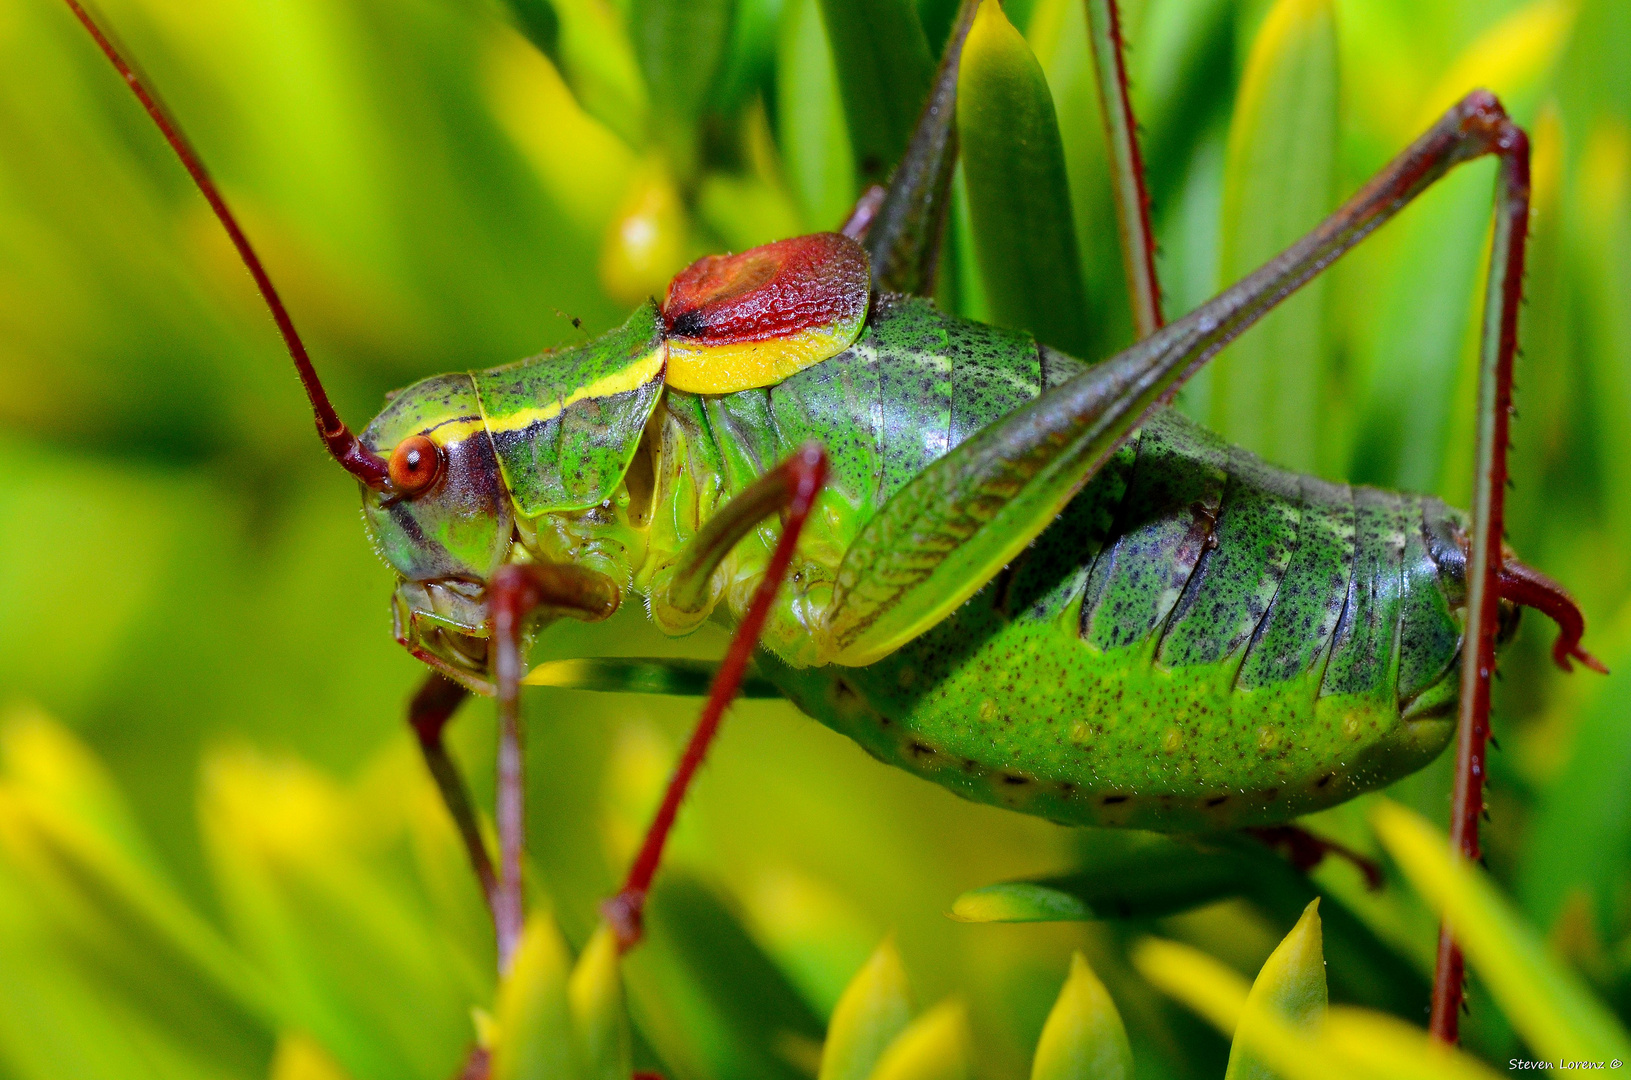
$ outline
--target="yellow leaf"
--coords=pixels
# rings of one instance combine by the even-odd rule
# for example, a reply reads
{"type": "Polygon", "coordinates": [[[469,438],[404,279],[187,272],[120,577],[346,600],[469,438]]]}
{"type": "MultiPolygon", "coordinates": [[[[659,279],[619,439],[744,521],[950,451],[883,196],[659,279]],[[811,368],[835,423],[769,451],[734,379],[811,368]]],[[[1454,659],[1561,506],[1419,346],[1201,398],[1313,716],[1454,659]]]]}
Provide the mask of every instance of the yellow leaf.
{"type": "Polygon", "coordinates": [[[602,231],[615,213],[637,165],[636,156],[623,141],[581,108],[552,62],[515,33],[497,37],[487,56],[486,75],[488,98],[496,118],[533,167],[545,189],[579,228],[591,235],[602,231]]]}
{"type": "Polygon", "coordinates": [[[1272,1080],[1274,1074],[1249,1047],[1252,1041],[1247,1017],[1270,1015],[1282,1019],[1293,1027],[1311,1031],[1324,1019],[1328,998],[1322,943],[1322,929],[1317,911],[1318,897],[1308,904],[1298,922],[1264,963],[1248,996],[1247,1010],[1234,1039],[1225,1080],[1272,1080]]]}
{"type": "Polygon", "coordinates": [[[885,938],[847,986],[834,1009],[829,1025],[818,1080],[863,1080],[871,1074],[886,1049],[908,1025],[910,1017],[910,992],[904,966],[891,936],[885,938]]]}
{"type": "Polygon", "coordinates": [[[590,939],[568,981],[568,997],[573,1022],[582,1052],[585,1080],[627,1080],[631,1072],[630,1035],[616,937],[604,922],[590,939]]]}
{"type": "Polygon", "coordinates": [[[1133,1075],[1133,1063],[1124,1025],[1111,997],[1080,951],[1073,953],[1070,973],[1044,1026],[1033,1062],[1030,1080],[1125,1080],[1133,1075]]]}
{"type": "Polygon", "coordinates": [[[1451,851],[1447,839],[1418,815],[1391,801],[1377,800],[1370,818],[1380,840],[1419,894],[1453,928],[1471,966],[1475,968],[1513,1026],[1536,1052],[1550,1058],[1631,1059],[1631,1039],[1610,1012],[1592,996],[1579,977],[1549,954],[1539,938],[1481,873],[1451,851]]]}
{"type": "Polygon", "coordinates": [[[1506,16],[1469,44],[1426,98],[1408,137],[1413,138],[1437,120],[1451,106],[1469,92],[1482,86],[1502,96],[1524,91],[1536,83],[1554,64],[1574,23],[1577,7],[1571,0],[1539,0],[1506,16]]]}
{"type": "Polygon", "coordinates": [[[322,1045],[308,1035],[297,1032],[279,1036],[269,1074],[269,1080],[350,1080],[349,1074],[337,1064],[322,1045]]]}
{"type": "Polygon", "coordinates": [[[528,920],[510,972],[501,985],[496,1004],[496,1038],[492,1059],[492,1080],[584,1080],[576,1051],[568,984],[569,954],[551,917],[537,913],[528,920]]]}
{"type": "Polygon", "coordinates": [[[950,1000],[937,1005],[907,1027],[888,1047],[870,1076],[870,1080],[968,1080],[970,1075],[969,1048],[971,1040],[966,1009],[960,1001],[950,1000]]]}

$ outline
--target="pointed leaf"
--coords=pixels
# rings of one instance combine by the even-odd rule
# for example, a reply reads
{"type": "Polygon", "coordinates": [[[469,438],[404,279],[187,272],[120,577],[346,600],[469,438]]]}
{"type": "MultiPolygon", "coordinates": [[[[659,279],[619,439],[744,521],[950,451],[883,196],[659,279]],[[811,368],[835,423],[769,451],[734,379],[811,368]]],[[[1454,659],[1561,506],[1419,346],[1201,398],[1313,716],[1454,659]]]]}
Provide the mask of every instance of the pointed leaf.
{"type": "Polygon", "coordinates": [[[934,68],[925,35],[911,0],[820,0],[821,12],[831,47],[860,183],[884,183],[906,147],[930,88],[934,68]]]}
{"type": "Polygon", "coordinates": [[[698,164],[697,124],[725,58],[731,29],[731,0],[632,0],[629,17],[638,58],[651,94],[653,132],[669,152],[675,171],[684,178],[692,176],[698,164]]]}
{"type": "Polygon", "coordinates": [[[818,1076],[820,1080],[863,1080],[871,1075],[883,1053],[908,1025],[911,1011],[909,985],[903,964],[891,936],[885,938],[851,981],[836,1005],[829,1025],[818,1076]]]}
{"type": "Polygon", "coordinates": [[[1030,1080],[1127,1080],[1133,1076],[1133,1064],[1125,1027],[1113,1000],[1080,951],[1073,953],[1070,973],[1043,1029],[1033,1062],[1030,1080]]]}
{"type": "Polygon", "coordinates": [[[960,1001],[950,1000],[937,1005],[907,1027],[888,1047],[870,1076],[870,1080],[966,1080],[970,1077],[969,1048],[971,1039],[966,1008],[960,1001]]]}
{"type": "Polygon", "coordinates": [[[643,1041],[679,1076],[750,1077],[759,1080],[809,1080],[808,1059],[821,1039],[821,1023],[784,974],[757,944],[712,887],[670,865],[658,879],[646,912],[647,940],[623,961],[631,1008],[643,1041]]]}
{"type": "Polygon", "coordinates": [[[1136,945],[1131,956],[1135,967],[1155,986],[1191,1008],[1227,1035],[1236,1031],[1249,1011],[1252,1049],[1288,1080],[1490,1080],[1495,1075],[1478,1061],[1393,1018],[1365,1010],[1334,1011],[1325,1024],[1311,1033],[1293,1026],[1279,1016],[1248,1005],[1248,989],[1243,978],[1217,960],[1193,948],[1168,941],[1146,939],[1136,945]]]}
{"type": "Polygon", "coordinates": [[[995,322],[1032,332],[1041,341],[1077,355],[1085,353],[1090,337],[1063,150],[1053,103],[1044,72],[1024,38],[1007,19],[997,0],[983,0],[964,46],[957,98],[958,127],[977,258],[995,322]]]}
{"type": "MultiPolygon", "coordinates": [[[[656,694],[678,696],[705,696],[719,667],[717,662],[675,657],[602,657],[549,661],[534,666],[522,681],[526,685],[611,693],[656,694]]],[[[783,696],[777,687],[761,675],[750,673],[744,680],[738,696],[743,699],[771,699],[783,696]]]]}
{"type": "Polygon", "coordinates": [[[1631,1060],[1631,1038],[1608,1009],[1593,997],[1578,976],[1556,960],[1483,874],[1452,853],[1445,838],[1419,816],[1395,803],[1378,799],[1370,817],[1378,836],[1416,890],[1453,928],[1471,966],[1475,968],[1513,1026],[1540,1056],[1631,1060]]]}
{"type": "Polygon", "coordinates": [[[497,1040],[492,1055],[492,1080],[587,1080],[579,1062],[568,983],[569,954],[551,917],[537,914],[530,917],[513,960],[513,968],[499,989],[496,1007],[497,1040]]]}
{"type": "Polygon", "coordinates": [[[616,937],[604,922],[596,931],[580,956],[568,982],[568,997],[573,1023],[581,1048],[584,1080],[627,1080],[631,1073],[631,1039],[623,991],[616,937]]]}
{"type": "Polygon", "coordinates": [[[776,104],[780,146],[789,184],[799,201],[808,232],[835,228],[844,220],[856,198],[855,168],[833,56],[817,0],[787,0],[782,16],[778,49],[776,104]]]}
{"type": "MultiPolygon", "coordinates": [[[[1301,918],[1263,965],[1250,991],[1246,1016],[1269,1014],[1282,1018],[1293,1028],[1312,1029],[1323,1020],[1328,1003],[1320,919],[1317,912],[1319,901],[1317,896],[1305,909],[1301,918]]],[[[1247,1020],[1243,1019],[1232,1046],[1225,1080],[1275,1080],[1276,1075],[1250,1047],[1247,1020]]]]}
{"type": "MultiPolygon", "coordinates": [[[[1225,167],[1220,282],[1233,283],[1265,263],[1313,227],[1333,208],[1337,152],[1338,68],[1336,26],[1331,0],[1279,0],[1264,22],[1253,45],[1236,102],[1225,167]]],[[[1327,343],[1323,279],[1316,278],[1220,355],[1213,365],[1212,421],[1219,433],[1283,466],[1312,471],[1326,422],[1321,422],[1327,343]]]]}
{"type": "Polygon", "coordinates": [[[556,53],[563,72],[583,109],[619,133],[633,147],[644,143],[648,103],[647,90],[636,56],[619,11],[610,0],[549,0],[558,20],[556,53]]]}

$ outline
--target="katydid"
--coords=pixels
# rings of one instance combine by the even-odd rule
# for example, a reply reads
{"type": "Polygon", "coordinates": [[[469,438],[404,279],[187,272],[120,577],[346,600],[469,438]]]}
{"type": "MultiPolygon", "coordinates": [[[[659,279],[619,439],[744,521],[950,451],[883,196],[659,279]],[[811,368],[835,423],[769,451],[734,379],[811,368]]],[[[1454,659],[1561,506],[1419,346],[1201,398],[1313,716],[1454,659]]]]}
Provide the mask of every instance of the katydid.
{"type": "MultiPolygon", "coordinates": [[[[679,635],[712,618],[736,629],[699,723],[626,885],[605,910],[626,948],[639,939],[644,900],[680,802],[730,701],[747,680],[758,697],[777,692],[880,758],[967,797],[1068,823],[1195,833],[1279,824],[1386,784],[1430,762],[1455,735],[1457,708],[1484,711],[1493,646],[1515,630],[1517,606],[1537,607],[1560,625],[1554,658],[1601,667],[1580,646],[1584,622],[1567,592],[1499,547],[1499,485],[1527,207],[1527,141],[1488,92],[1472,92],[1315,230],[1270,263],[1181,320],[1161,328],[1153,271],[1142,290],[1144,341],[1095,365],[1060,353],[1019,332],[952,317],[927,300],[957,141],[951,123],[958,51],[975,6],[966,3],[913,142],[888,191],[869,195],[843,229],[699,261],[619,327],[587,342],[491,370],[434,376],[402,390],[358,436],[337,417],[271,282],[186,139],[77,1],[67,0],[159,125],[230,234],[272,310],[307,390],[325,447],[360,483],[369,537],[395,574],[396,638],[434,670],[409,711],[430,768],[460,829],[494,916],[503,969],[521,929],[522,792],[518,695],[526,683],[695,694],[705,675],[693,664],[655,660],[526,666],[530,645],[554,618],[603,619],[637,593],[660,628],[679,635]],[[1502,158],[1487,340],[1486,441],[1477,523],[1434,498],[1338,485],[1276,469],[1164,407],[1180,386],[1225,345],[1458,164],[1487,153],[1502,158]],[[468,692],[497,697],[501,721],[496,870],[441,732],[468,692]],[[1479,646],[1461,663],[1470,626],[1479,646]]],[[[1482,795],[1458,787],[1458,802],[1475,808],[1482,795]]]]}

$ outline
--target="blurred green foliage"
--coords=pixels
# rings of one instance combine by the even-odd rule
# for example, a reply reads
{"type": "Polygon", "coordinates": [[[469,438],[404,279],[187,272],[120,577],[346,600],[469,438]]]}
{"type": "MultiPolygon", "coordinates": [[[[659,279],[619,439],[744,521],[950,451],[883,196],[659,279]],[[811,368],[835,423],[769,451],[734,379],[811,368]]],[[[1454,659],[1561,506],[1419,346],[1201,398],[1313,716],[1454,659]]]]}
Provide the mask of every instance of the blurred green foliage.
{"type": "MultiPolygon", "coordinates": [[[[269,321],[209,212],[125,90],[56,0],[14,0],[0,8],[0,829],[0,1077],[448,1077],[479,1027],[548,1003],[494,995],[489,937],[476,891],[401,721],[418,666],[389,639],[388,573],[366,548],[352,485],[325,461],[269,321]]],[[[833,226],[903,142],[956,8],[949,0],[343,0],[107,0],[105,14],[202,151],[268,262],[344,415],[360,426],[391,388],[435,372],[496,364],[608,327],[695,255],[833,226]]],[[[1535,202],[1509,531],[1518,551],[1577,592],[1613,676],[1563,678],[1546,664],[1547,627],[1528,625],[1502,664],[1487,832],[1491,874],[1518,905],[1489,939],[1631,1017],[1631,424],[1631,12],[1617,0],[1132,0],[1122,5],[1171,317],[1193,307],[1331,208],[1468,88],[1490,85],[1534,136],[1535,202]]],[[[1004,878],[1086,877],[1127,857],[1127,843],[970,804],[884,767],[782,704],[754,702],[736,708],[678,832],[672,871],[653,900],[650,942],[625,962],[633,1063],[684,1079],[814,1076],[834,1006],[889,929],[921,1001],[961,994],[969,1048],[977,1076],[1023,1077],[1076,949],[1109,991],[1141,1077],[1221,1077],[1229,1042],[1163,993],[1129,950],[1149,930],[1196,946],[1243,976],[1257,971],[1318,888],[1333,1004],[1358,1002],[1421,1023],[1439,899],[1402,887],[1361,799],[1311,823],[1389,865],[1390,886],[1375,894],[1342,862],[1186,913],[1093,923],[969,925],[942,916],[959,894],[1004,878]]],[[[1473,369],[1492,176],[1487,162],[1459,171],[1217,362],[1184,396],[1184,408],[1267,456],[1329,476],[1435,492],[1462,503],[1470,489],[1473,369]]],[[[685,701],[535,690],[528,703],[533,896],[577,954],[631,852],[693,711],[685,701]]],[[[1097,359],[1132,340],[1084,16],[1080,0],[1011,0],[1005,11],[1039,62],[1053,104],[1086,306],[1074,347],[1097,359]]],[[[968,178],[960,179],[939,299],[956,311],[991,316],[989,273],[1026,238],[983,233],[968,178]]],[[[662,641],[633,604],[607,627],[553,629],[539,656],[720,652],[718,632],[662,641]]],[[[1488,1061],[1549,1051],[1476,956],[1467,1043],[1488,1061]]],[[[490,800],[491,710],[478,704],[453,729],[479,799],[490,800]]],[[[1389,793],[1435,821],[1447,811],[1447,759],[1389,793]]]]}

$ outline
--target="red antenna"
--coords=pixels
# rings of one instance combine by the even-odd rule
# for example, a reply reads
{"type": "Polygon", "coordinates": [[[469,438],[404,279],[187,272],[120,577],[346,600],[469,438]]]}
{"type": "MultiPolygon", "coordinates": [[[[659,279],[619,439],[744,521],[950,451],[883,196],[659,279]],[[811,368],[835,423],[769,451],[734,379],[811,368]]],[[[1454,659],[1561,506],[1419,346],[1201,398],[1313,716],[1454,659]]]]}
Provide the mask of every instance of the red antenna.
{"type": "Polygon", "coordinates": [[[335,460],[369,487],[382,490],[389,486],[387,461],[365,448],[336,414],[290,316],[263,265],[195,150],[152,92],[102,27],[78,0],[64,0],[135,95],[177,155],[225,229],[268,306],[310,400],[320,437],[335,460]]]}

